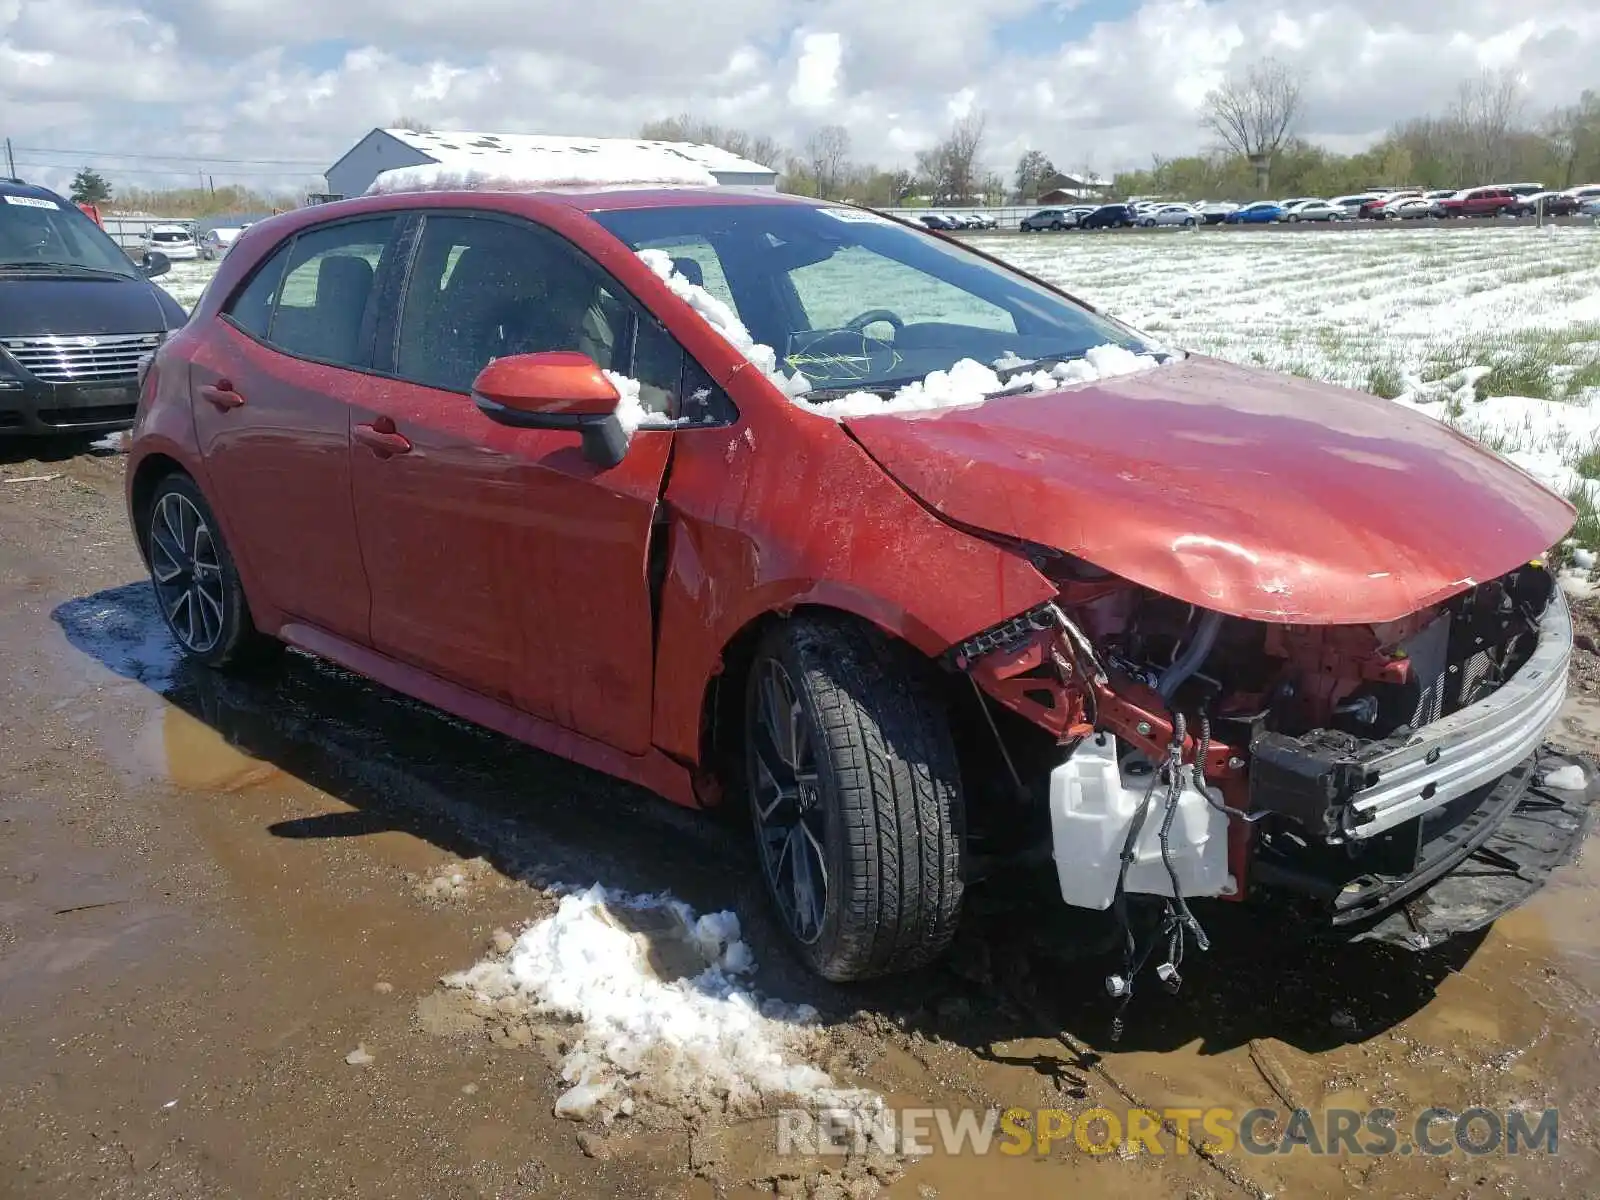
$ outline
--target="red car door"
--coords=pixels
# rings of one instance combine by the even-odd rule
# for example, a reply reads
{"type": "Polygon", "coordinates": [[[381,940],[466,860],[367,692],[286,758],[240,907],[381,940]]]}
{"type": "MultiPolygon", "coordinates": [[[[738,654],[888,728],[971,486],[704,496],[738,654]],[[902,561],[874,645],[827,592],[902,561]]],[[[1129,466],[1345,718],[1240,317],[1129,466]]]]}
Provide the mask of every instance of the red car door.
{"type": "Polygon", "coordinates": [[[364,643],[369,633],[369,590],[360,555],[350,480],[350,405],[368,382],[375,278],[393,241],[396,218],[385,216],[308,229],[270,257],[228,305],[192,358],[190,382],[197,437],[231,545],[272,607],[348,638],[364,643]]]}
{"type": "Polygon", "coordinates": [[[665,376],[670,387],[645,391],[665,398],[681,376],[682,355],[675,344],[649,362],[633,347],[642,315],[598,267],[565,242],[531,222],[454,211],[425,217],[398,313],[379,322],[379,357],[389,354],[394,379],[377,386],[354,416],[351,472],[362,555],[372,587],[371,644],[386,655],[634,754],[649,748],[654,626],[646,564],[672,437],[669,432],[637,432],[622,463],[601,472],[583,456],[576,432],[506,428],[483,414],[469,396],[474,376],[494,357],[540,350],[578,350],[632,377],[665,376]]]}

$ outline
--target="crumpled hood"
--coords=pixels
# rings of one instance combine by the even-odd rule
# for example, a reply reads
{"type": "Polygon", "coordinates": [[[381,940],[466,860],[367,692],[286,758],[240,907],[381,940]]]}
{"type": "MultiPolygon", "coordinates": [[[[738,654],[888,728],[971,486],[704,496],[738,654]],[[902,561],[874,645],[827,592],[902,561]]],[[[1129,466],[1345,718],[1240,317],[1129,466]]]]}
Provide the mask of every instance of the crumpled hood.
{"type": "Polygon", "coordinates": [[[1162,368],[1044,394],[996,398],[978,407],[847,419],[846,428],[901,485],[956,523],[1053,547],[1172,597],[1235,616],[1282,623],[1375,623],[1396,619],[1515,567],[1553,546],[1574,523],[1573,507],[1516,467],[1422,413],[1363,393],[1192,355],[1162,368]]]}

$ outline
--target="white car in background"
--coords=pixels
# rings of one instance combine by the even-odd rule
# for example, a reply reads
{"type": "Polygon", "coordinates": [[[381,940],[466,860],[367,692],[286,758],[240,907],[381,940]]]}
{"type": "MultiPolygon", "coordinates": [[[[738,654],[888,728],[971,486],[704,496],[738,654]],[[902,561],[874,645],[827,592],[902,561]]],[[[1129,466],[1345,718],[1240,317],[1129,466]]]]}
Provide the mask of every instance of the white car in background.
{"type": "Polygon", "coordinates": [[[199,258],[199,251],[194,235],[189,227],[179,224],[153,225],[143,238],[142,247],[145,251],[158,251],[172,261],[189,261],[199,258]]]}
{"type": "Polygon", "coordinates": [[[1412,219],[1424,219],[1441,215],[1441,210],[1437,201],[1426,196],[1412,196],[1393,200],[1384,205],[1379,215],[1381,219],[1401,220],[1412,219]]]}
{"type": "Polygon", "coordinates": [[[1171,203],[1146,208],[1139,213],[1138,223],[1146,227],[1169,226],[1194,227],[1201,222],[1202,216],[1190,205],[1171,203]]]}
{"type": "Polygon", "coordinates": [[[1287,206],[1283,220],[1293,223],[1308,221],[1331,221],[1348,219],[1351,215],[1350,210],[1321,199],[1304,199],[1287,206]]]}
{"type": "Polygon", "coordinates": [[[207,260],[216,260],[222,258],[234,244],[249,224],[238,227],[219,227],[209,230],[201,236],[199,243],[200,257],[207,260]]]}

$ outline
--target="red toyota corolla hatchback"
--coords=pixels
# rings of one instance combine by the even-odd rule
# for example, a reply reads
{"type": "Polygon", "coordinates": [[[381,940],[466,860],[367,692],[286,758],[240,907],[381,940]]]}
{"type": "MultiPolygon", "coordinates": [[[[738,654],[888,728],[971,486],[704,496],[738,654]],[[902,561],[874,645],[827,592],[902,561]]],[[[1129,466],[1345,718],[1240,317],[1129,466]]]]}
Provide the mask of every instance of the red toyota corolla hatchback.
{"type": "Polygon", "coordinates": [[[130,513],[166,622],[189,655],[218,669],[256,661],[286,643],[458,715],[690,805],[746,804],[775,909],[806,962],[839,980],[917,966],[948,944],[969,882],[1052,860],[1065,904],[1114,914],[1128,952],[1117,995],[1148,952],[1206,938],[1187,900],[1306,893],[1338,930],[1420,945],[1488,921],[1529,894],[1582,831],[1583,772],[1543,789],[1537,838],[1527,828],[1542,736],[1563,699],[1571,625],[1541,555],[1570,528],[1572,508],[1516,468],[1427,417],[1367,395],[1167,350],[1055,289],[969,248],[859,209],[726,188],[439,192],[376,196],[283,214],[242,234],[184,329],[165,344],[144,377],[127,478],[130,513]]]}

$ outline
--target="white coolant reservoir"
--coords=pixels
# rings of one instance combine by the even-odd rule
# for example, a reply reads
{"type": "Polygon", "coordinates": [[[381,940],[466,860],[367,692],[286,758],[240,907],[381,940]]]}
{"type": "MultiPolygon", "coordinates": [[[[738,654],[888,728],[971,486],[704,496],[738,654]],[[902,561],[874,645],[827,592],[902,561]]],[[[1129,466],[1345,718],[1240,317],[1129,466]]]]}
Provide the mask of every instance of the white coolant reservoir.
{"type": "MultiPolygon", "coordinates": [[[[1109,907],[1115,895],[1123,846],[1150,784],[1152,765],[1132,754],[1119,764],[1116,739],[1107,733],[1085,740],[1050,776],[1050,804],[1054,857],[1063,899],[1069,905],[1101,910],[1109,907]]],[[[1168,840],[1170,859],[1185,897],[1229,895],[1235,886],[1228,872],[1227,815],[1210,805],[1189,779],[1180,796],[1168,840]]],[[[1127,870],[1126,889],[1129,893],[1172,896],[1171,880],[1161,855],[1160,832],[1168,803],[1166,786],[1158,784],[1134,847],[1135,858],[1127,870]]]]}

